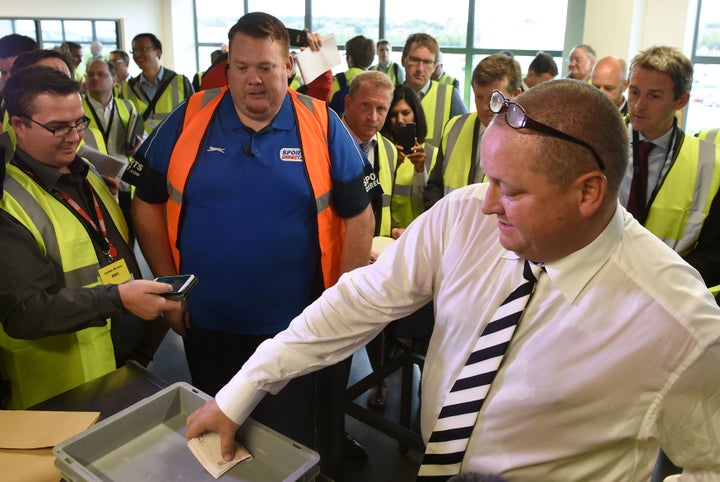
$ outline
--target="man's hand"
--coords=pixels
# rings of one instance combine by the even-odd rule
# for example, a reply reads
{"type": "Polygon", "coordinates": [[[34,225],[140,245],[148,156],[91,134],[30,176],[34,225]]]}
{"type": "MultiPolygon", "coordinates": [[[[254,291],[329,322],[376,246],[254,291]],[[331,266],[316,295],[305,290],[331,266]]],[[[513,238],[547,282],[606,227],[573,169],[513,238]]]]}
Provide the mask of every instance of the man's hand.
{"type": "Polygon", "coordinates": [[[118,194],[120,186],[120,179],[115,177],[102,174],[101,176],[110,191],[114,196],[118,194]]]}
{"type": "Polygon", "coordinates": [[[182,305],[180,301],[166,299],[159,294],[172,291],[172,286],[168,284],[149,280],[134,280],[118,285],[121,300],[124,307],[133,314],[145,320],[151,320],[160,316],[162,312],[177,311],[182,309],[182,305]]]}
{"type": "Polygon", "coordinates": [[[187,419],[187,425],[186,438],[189,440],[203,434],[208,431],[212,431],[220,434],[221,444],[221,452],[225,461],[229,461],[233,458],[236,447],[234,438],[239,426],[235,423],[222,412],[213,398],[207,402],[199,409],[192,414],[187,419]]]}
{"type": "Polygon", "coordinates": [[[304,30],[307,34],[307,48],[310,48],[311,51],[319,51],[322,46],[322,39],[321,35],[316,33],[311,33],[306,27],[304,30]]]}
{"type": "Polygon", "coordinates": [[[188,312],[184,310],[184,301],[182,310],[163,313],[165,319],[173,330],[174,331],[183,338],[187,336],[190,325],[190,316],[188,312]]]}

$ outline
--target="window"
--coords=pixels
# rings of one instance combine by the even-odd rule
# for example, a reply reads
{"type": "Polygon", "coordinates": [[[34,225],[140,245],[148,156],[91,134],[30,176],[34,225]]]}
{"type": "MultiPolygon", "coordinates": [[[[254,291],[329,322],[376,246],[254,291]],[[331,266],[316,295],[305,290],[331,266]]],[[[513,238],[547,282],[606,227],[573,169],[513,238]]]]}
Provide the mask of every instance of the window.
{"type": "Polygon", "coordinates": [[[685,129],[689,134],[694,134],[701,130],[720,127],[720,3],[712,0],[699,0],[698,16],[696,26],[694,47],[691,59],[694,65],[693,85],[690,100],[688,107],[685,129]]]}
{"type": "Polygon", "coordinates": [[[78,68],[80,74],[84,72],[86,62],[91,58],[90,45],[93,41],[100,41],[103,45],[102,55],[107,56],[110,51],[123,47],[119,42],[120,36],[120,20],[50,19],[20,19],[0,18],[0,36],[16,33],[35,39],[42,48],[50,49],[60,46],[63,42],[72,41],[81,45],[83,49],[83,61],[78,68]]]}
{"type": "MultiPolygon", "coordinates": [[[[332,0],[245,0],[247,11],[264,11],[276,16],[291,28],[309,27],[314,33],[333,34],[341,51],[346,41],[357,35],[363,35],[374,40],[388,39],[393,48],[392,59],[399,62],[403,45],[410,33],[427,32],[437,39],[443,54],[445,71],[460,81],[460,91],[467,105],[474,110],[469,83],[476,60],[501,50],[512,50],[524,71],[537,52],[542,50],[554,56],[560,67],[566,35],[565,28],[570,9],[569,0],[515,0],[512,12],[501,12],[493,0],[417,0],[411,4],[405,2],[372,0],[365,1],[360,8],[349,8],[349,4],[332,0]]],[[[198,50],[200,70],[205,70],[209,64],[209,53],[225,41],[228,29],[244,12],[242,1],[228,4],[219,0],[209,0],[202,2],[195,0],[198,36],[198,50]]],[[[332,70],[338,72],[348,69],[344,62],[332,70]]]]}

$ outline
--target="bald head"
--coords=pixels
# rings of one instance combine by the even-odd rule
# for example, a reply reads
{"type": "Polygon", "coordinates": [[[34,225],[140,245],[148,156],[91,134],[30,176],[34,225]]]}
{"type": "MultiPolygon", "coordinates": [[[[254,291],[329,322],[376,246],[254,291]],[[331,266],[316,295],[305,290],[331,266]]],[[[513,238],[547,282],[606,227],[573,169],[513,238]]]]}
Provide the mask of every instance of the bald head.
{"type": "MultiPolygon", "coordinates": [[[[560,79],[542,83],[528,90],[513,100],[525,108],[528,116],[589,144],[599,155],[606,167],[603,172],[608,179],[608,192],[615,197],[627,165],[628,137],[625,124],[617,108],[602,93],[585,82],[568,79],[560,79]],[[594,115],[586,115],[590,111],[594,115]]],[[[590,150],[582,146],[556,137],[544,136],[537,157],[540,169],[546,173],[550,179],[566,185],[583,173],[598,169],[598,165],[590,150]]]]}
{"type": "Polygon", "coordinates": [[[627,63],[622,59],[617,57],[609,56],[598,60],[592,72],[591,81],[593,85],[600,90],[619,108],[623,105],[624,101],[623,93],[627,88],[628,84],[627,77],[627,63]]]}

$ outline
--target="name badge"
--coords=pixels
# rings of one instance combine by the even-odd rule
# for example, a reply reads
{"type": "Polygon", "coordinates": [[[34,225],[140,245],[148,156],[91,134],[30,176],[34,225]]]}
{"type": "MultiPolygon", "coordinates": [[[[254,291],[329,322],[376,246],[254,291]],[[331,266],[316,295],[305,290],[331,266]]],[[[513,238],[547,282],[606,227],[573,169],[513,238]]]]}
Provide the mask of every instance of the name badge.
{"type": "Polygon", "coordinates": [[[124,259],[119,259],[113,263],[98,270],[100,279],[103,284],[121,284],[133,279],[131,274],[124,259]]]}

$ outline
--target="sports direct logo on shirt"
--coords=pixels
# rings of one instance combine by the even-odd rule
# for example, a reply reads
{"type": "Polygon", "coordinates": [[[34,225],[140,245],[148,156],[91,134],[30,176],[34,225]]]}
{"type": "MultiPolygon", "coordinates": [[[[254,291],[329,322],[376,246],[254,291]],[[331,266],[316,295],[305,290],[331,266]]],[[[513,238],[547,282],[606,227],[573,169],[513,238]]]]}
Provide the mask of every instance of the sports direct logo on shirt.
{"type": "Polygon", "coordinates": [[[282,148],[280,151],[280,158],[282,161],[293,162],[303,162],[302,152],[300,148],[282,148]]]}

